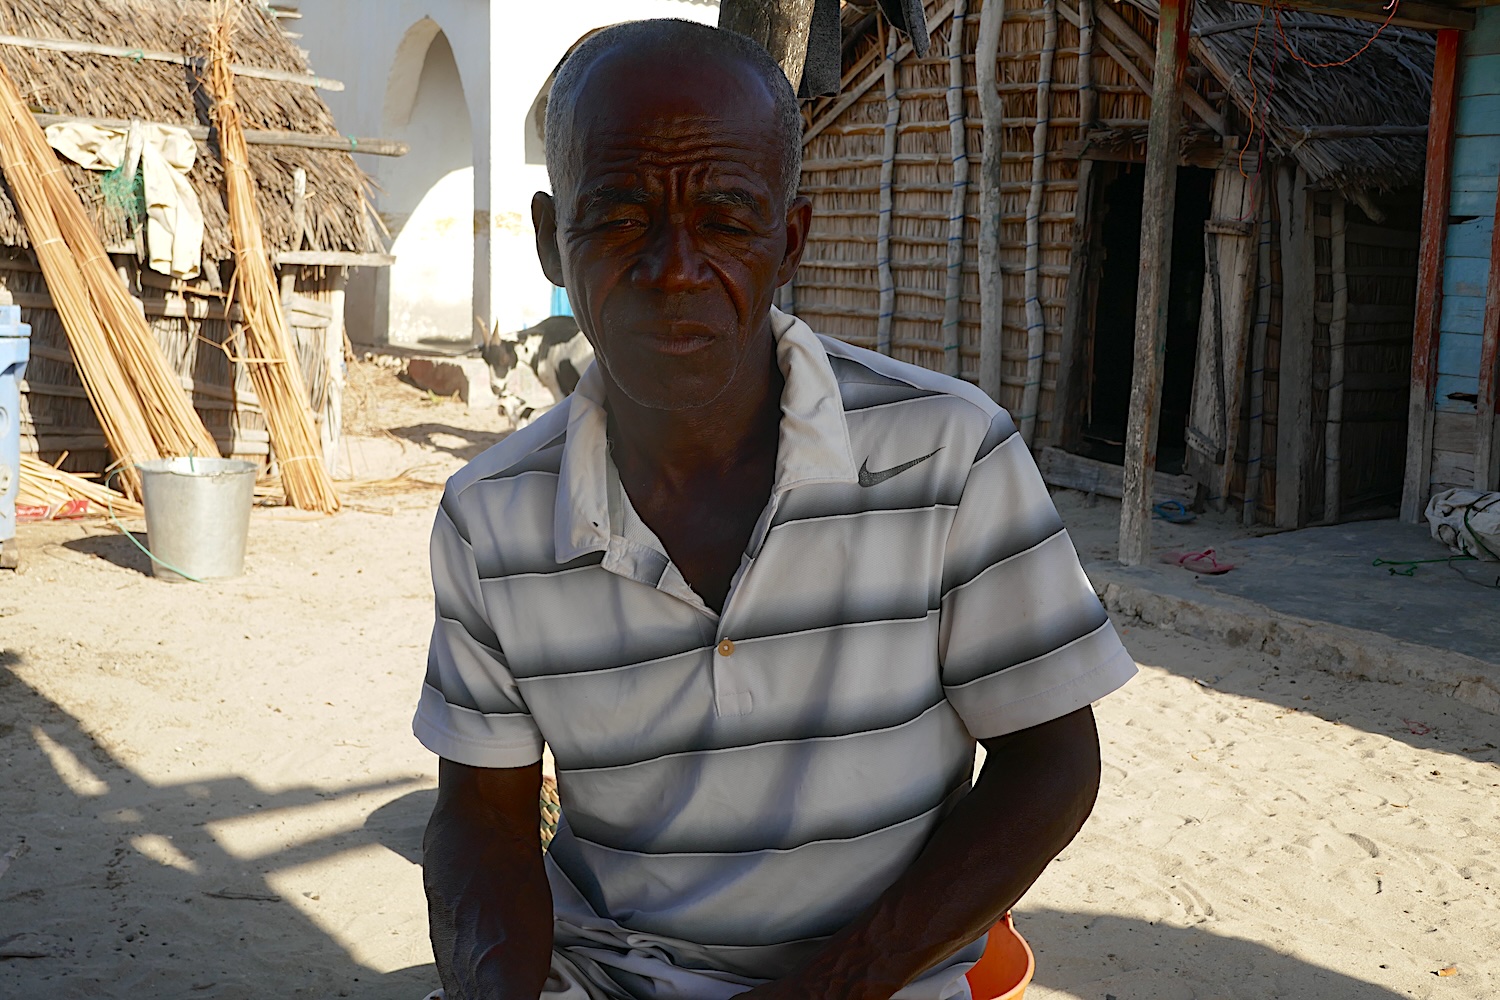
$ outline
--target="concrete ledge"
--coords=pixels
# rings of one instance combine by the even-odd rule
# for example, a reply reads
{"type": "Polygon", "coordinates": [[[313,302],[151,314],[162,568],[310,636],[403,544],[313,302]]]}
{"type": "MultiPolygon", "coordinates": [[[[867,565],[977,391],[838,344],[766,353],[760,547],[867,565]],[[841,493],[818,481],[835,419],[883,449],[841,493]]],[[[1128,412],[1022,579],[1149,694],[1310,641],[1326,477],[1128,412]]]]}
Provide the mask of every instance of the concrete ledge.
{"type": "Polygon", "coordinates": [[[1396,639],[1377,633],[1291,616],[1242,598],[1209,592],[1193,584],[1191,575],[1178,571],[1181,581],[1160,571],[1095,564],[1088,567],[1089,576],[1104,605],[1112,614],[1194,637],[1221,642],[1232,647],[1246,647],[1339,676],[1405,684],[1450,697],[1479,710],[1500,715],[1500,666],[1462,653],[1396,639]]]}
{"type": "Polygon", "coordinates": [[[419,356],[408,359],[406,367],[407,375],[416,386],[442,396],[457,395],[471,410],[498,406],[498,400],[491,386],[491,372],[486,362],[480,357],[419,356]]]}

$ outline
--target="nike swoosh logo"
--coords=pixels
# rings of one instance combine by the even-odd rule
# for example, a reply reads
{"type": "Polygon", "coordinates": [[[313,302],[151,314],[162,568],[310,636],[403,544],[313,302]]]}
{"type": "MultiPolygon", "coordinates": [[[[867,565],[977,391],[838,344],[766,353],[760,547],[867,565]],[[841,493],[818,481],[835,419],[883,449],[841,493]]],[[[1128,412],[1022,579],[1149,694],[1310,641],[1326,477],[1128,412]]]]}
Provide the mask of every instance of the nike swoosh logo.
{"type": "Polygon", "coordinates": [[[884,482],[926,461],[942,450],[942,446],[928,454],[888,469],[872,473],[868,468],[868,457],[862,464],[858,472],[858,482],[861,487],[872,487],[884,482]]]}

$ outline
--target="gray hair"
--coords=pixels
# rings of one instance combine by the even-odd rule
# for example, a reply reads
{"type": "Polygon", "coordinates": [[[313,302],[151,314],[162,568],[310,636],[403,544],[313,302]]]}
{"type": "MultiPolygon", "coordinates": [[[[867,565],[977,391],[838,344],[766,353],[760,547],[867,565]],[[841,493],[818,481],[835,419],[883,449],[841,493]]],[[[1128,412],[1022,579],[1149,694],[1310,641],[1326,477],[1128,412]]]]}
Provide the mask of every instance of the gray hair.
{"type": "Polygon", "coordinates": [[[797,96],[779,65],[761,45],[743,34],[681,19],[651,19],[618,24],[599,31],[584,40],[560,63],[546,103],[545,142],[547,166],[554,193],[557,189],[558,174],[572,130],[571,114],[588,69],[602,56],[618,48],[648,46],[672,53],[703,52],[724,60],[736,59],[753,69],[773,96],[779,133],[783,145],[781,161],[785,202],[789,205],[796,196],[801,172],[803,121],[797,96]]]}

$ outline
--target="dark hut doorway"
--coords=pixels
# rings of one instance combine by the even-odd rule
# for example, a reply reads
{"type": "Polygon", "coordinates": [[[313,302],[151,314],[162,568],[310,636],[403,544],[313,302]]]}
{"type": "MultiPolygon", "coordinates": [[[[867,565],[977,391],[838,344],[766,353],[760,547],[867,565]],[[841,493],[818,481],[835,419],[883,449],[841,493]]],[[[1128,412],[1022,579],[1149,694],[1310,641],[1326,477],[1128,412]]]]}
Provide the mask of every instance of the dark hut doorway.
{"type": "MultiPolygon", "coordinates": [[[[1097,277],[1093,302],[1085,409],[1076,452],[1086,457],[1118,465],[1123,463],[1133,370],[1135,320],[1140,263],[1140,236],[1145,167],[1135,163],[1100,164],[1095,167],[1103,171],[1094,210],[1100,213],[1096,234],[1097,277]]],[[[1210,213],[1213,171],[1186,167],[1178,169],[1167,338],[1157,462],[1159,472],[1181,473],[1186,455],[1186,431],[1190,410],[1205,267],[1203,232],[1210,213]]]]}

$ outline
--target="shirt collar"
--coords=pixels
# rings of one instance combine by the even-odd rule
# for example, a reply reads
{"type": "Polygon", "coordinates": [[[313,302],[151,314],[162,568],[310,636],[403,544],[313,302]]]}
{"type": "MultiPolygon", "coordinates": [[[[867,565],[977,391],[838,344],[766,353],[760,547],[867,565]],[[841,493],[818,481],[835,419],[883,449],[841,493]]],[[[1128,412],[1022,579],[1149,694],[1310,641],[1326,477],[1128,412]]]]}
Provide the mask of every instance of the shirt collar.
{"type": "MultiPolygon", "coordinates": [[[[770,316],[778,363],[785,380],[781,401],[781,417],[773,497],[801,485],[856,482],[857,476],[838,383],[825,349],[813,331],[802,320],[772,308],[770,316]]],[[[612,538],[619,538],[618,512],[612,517],[610,505],[610,473],[603,380],[596,363],[585,372],[568,402],[569,410],[554,517],[556,559],[561,564],[589,553],[610,550],[612,538]]]]}

